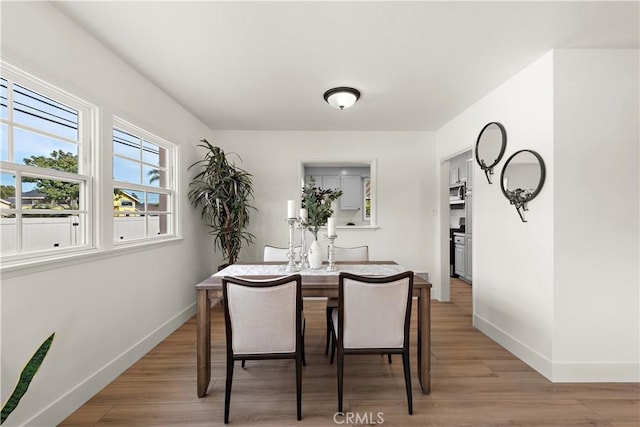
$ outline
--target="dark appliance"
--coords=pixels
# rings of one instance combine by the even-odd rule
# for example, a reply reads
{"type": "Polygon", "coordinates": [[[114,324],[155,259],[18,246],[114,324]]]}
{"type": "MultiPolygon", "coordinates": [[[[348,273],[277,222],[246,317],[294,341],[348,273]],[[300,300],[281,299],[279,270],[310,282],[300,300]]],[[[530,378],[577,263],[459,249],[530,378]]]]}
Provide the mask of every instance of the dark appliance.
{"type": "Polygon", "coordinates": [[[449,201],[450,205],[453,204],[460,204],[464,203],[465,190],[465,186],[464,182],[459,184],[451,185],[449,188],[449,201]]]}
{"type": "Polygon", "coordinates": [[[450,277],[457,278],[458,276],[455,272],[455,242],[454,233],[465,233],[465,224],[466,220],[463,216],[459,220],[459,228],[450,228],[450,235],[449,239],[450,247],[450,277]]]}

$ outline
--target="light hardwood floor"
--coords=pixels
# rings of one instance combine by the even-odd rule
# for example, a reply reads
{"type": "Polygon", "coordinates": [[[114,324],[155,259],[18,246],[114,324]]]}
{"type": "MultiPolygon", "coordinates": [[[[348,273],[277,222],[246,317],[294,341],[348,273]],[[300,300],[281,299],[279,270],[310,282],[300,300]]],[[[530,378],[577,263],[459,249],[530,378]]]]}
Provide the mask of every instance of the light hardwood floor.
{"type": "MultiPolygon", "coordinates": [[[[432,302],[432,391],[430,395],[422,395],[418,385],[413,342],[412,373],[414,416],[407,415],[402,365],[398,356],[390,366],[381,356],[350,356],[345,361],[345,409],[376,423],[392,426],[535,426],[620,426],[636,427],[640,425],[640,385],[625,383],[553,384],[472,327],[471,286],[452,278],[451,303],[432,302]]],[[[195,335],[196,331],[195,317],[190,320],[64,421],[61,426],[210,426],[223,424],[224,380],[225,375],[223,317],[219,306],[213,309],[213,376],[208,395],[201,399],[196,397],[195,335]]],[[[230,425],[293,426],[336,426],[333,416],[337,408],[335,368],[324,355],[324,301],[305,301],[307,366],[303,370],[303,420],[296,422],[294,365],[292,361],[248,361],[245,370],[236,365],[231,404],[230,425]]],[[[349,425],[344,418],[336,418],[340,425],[349,425]]]]}

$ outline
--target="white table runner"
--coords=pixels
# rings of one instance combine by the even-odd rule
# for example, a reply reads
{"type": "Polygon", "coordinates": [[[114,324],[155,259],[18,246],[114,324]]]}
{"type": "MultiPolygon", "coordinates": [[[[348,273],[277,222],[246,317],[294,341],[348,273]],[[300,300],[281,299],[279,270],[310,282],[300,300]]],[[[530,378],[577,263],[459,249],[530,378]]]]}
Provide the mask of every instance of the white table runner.
{"type": "Polygon", "coordinates": [[[273,265],[255,264],[233,264],[214,274],[214,276],[240,276],[263,275],[277,275],[300,274],[305,276],[312,275],[320,276],[327,275],[337,275],[341,272],[345,272],[367,276],[386,276],[396,274],[408,270],[403,267],[396,264],[335,264],[339,271],[331,272],[326,272],[326,265],[319,269],[307,269],[292,273],[285,271],[286,264],[273,265]]]}

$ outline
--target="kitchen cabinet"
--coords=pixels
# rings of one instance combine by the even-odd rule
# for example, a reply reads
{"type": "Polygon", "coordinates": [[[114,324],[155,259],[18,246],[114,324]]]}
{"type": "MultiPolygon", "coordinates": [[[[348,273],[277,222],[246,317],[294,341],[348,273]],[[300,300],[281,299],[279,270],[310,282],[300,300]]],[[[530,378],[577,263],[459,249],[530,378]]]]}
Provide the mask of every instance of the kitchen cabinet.
{"type": "Polygon", "coordinates": [[[472,251],[472,236],[466,234],[465,239],[465,272],[464,277],[467,281],[471,282],[473,277],[472,258],[471,249],[472,251]]]}
{"type": "Polygon", "coordinates": [[[468,184],[466,189],[465,212],[465,272],[464,279],[469,282],[472,282],[472,251],[473,247],[472,243],[473,223],[473,185],[472,181],[473,173],[473,165],[469,166],[467,162],[468,171],[471,171],[468,175],[468,184]],[[471,180],[471,185],[469,188],[469,180],[471,180]]]}
{"type": "Polygon", "coordinates": [[[454,185],[460,182],[459,175],[459,168],[457,167],[453,167],[453,165],[450,169],[449,174],[449,185],[454,185]]]}
{"type": "Polygon", "coordinates": [[[322,179],[322,188],[325,189],[340,189],[340,177],[338,176],[323,176],[322,179]]]}
{"type": "Polygon", "coordinates": [[[458,173],[459,182],[466,182],[467,180],[467,171],[466,164],[462,164],[458,169],[459,170],[458,173]]]}
{"type": "Polygon", "coordinates": [[[465,201],[465,233],[468,235],[472,235],[473,231],[473,220],[472,222],[473,216],[473,193],[467,190],[465,201]]]}
{"type": "Polygon", "coordinates": [[[356,210],[361,208],[363,199],[362,196],[362,178],[359,176],[341,176],[341,190],[344,192],[340,199],[340,208],[344,210],[356,210]]]}
{"type": "Polygon", "coordinates": [[[469,158],[466,162],[466,185],[467,191],[472,191],[473,187],[473,174],[474,160],[469,158]]]}
{"type": "Polygon", "coordinates": [[[322,175],[309,175],[304,178],[307,183],[313,179],[315,183],[314,185],[323,189],[335,189],[342,190],[343,194],[339,199],[340,209],[347,210],[356,210],[362,208],[363,197],[362,194],[362,180],[361,176],[349,175],[344,176],[322,175]]]}
{"type": "Polygon", "coordinates": [[[314,181],[314,186],[324,189],[340,189],[340,176],[334,176],[326,175],[322,176],[316,175],[310,175],[305,178],[306,182],[310,182],[312,178],[314,181]]]}
{"type": "Polygon", "coordinates": [[[465,243],[465,239],[464,235],[454,234],[454,266],[455,264],[454,273],[462,278],[466,278],[466,260],[465,243]]]}

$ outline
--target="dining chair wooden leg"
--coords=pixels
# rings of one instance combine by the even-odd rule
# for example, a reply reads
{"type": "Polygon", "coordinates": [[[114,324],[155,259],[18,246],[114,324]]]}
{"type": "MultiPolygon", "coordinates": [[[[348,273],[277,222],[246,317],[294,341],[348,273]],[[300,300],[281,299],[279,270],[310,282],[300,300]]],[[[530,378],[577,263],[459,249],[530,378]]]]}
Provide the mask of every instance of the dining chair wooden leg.
{"type": "Polygon", "coordinates": [[[229,420],[230,403],[230,399],[232,384],[233,373],[234,367],[234,359],[227,359],[226,381],[225,394],[224,424],[228,424],[229,420]]]}
{"type": "Polygon", "coordinates": [[[303,319],[303,324],[301,341],[302,349],[302,365],[305,366],[306,366],[305,346],[305,335],[306,323],[306,319],[303,319]]]}
{"type": "Polygon", "coordinates": [[[341,413],[343,412],[343,373],[344,357],[344,353],[338,350],[337,372],[338,392],[338,412],[341,413]]]}
{"type": "Polygon", "coordinates": [[[411,416],[413,414],[412,395],[411,385],[410,370],[410,360],[408,351],[405,351],[402,355],[404,371],[406,389],[408,406],[408,412],[411,416]]]}
{"type": "Polygon", "coordinates": [[[302,361],[303,359],[301,355],[296,357],[296,387],[297,409],[297,419],[299,422],[302,418],[302,406],[301,402],[302,390],[302,361]]]}
{"type": "Polygon", "coordinates": [[[332,322],[331,317],[333,308],[327,306],[326,311],[326,336],[325,355],[328,355],[328,353],[330,345],[332,338],[332,322]]]}
{"type": "Polygon", "coordinates": [[[245,368],[245,364],[246,360],[242,360],[241,363],[241,367],[244,368],[245,368]]]}
{"type": "Polygon", "coordinates": [[[335,355],[336,351],[336,341],[335,336],[332,335],[331,354],[330,360],[330,364],[333,364],[334,362],[335,355]]]}
{"type": "Polygon", "coordinates": [[[390,364],[392,363],[392,359],[391,354],[388,354],[388,363],[390,364]]]}

